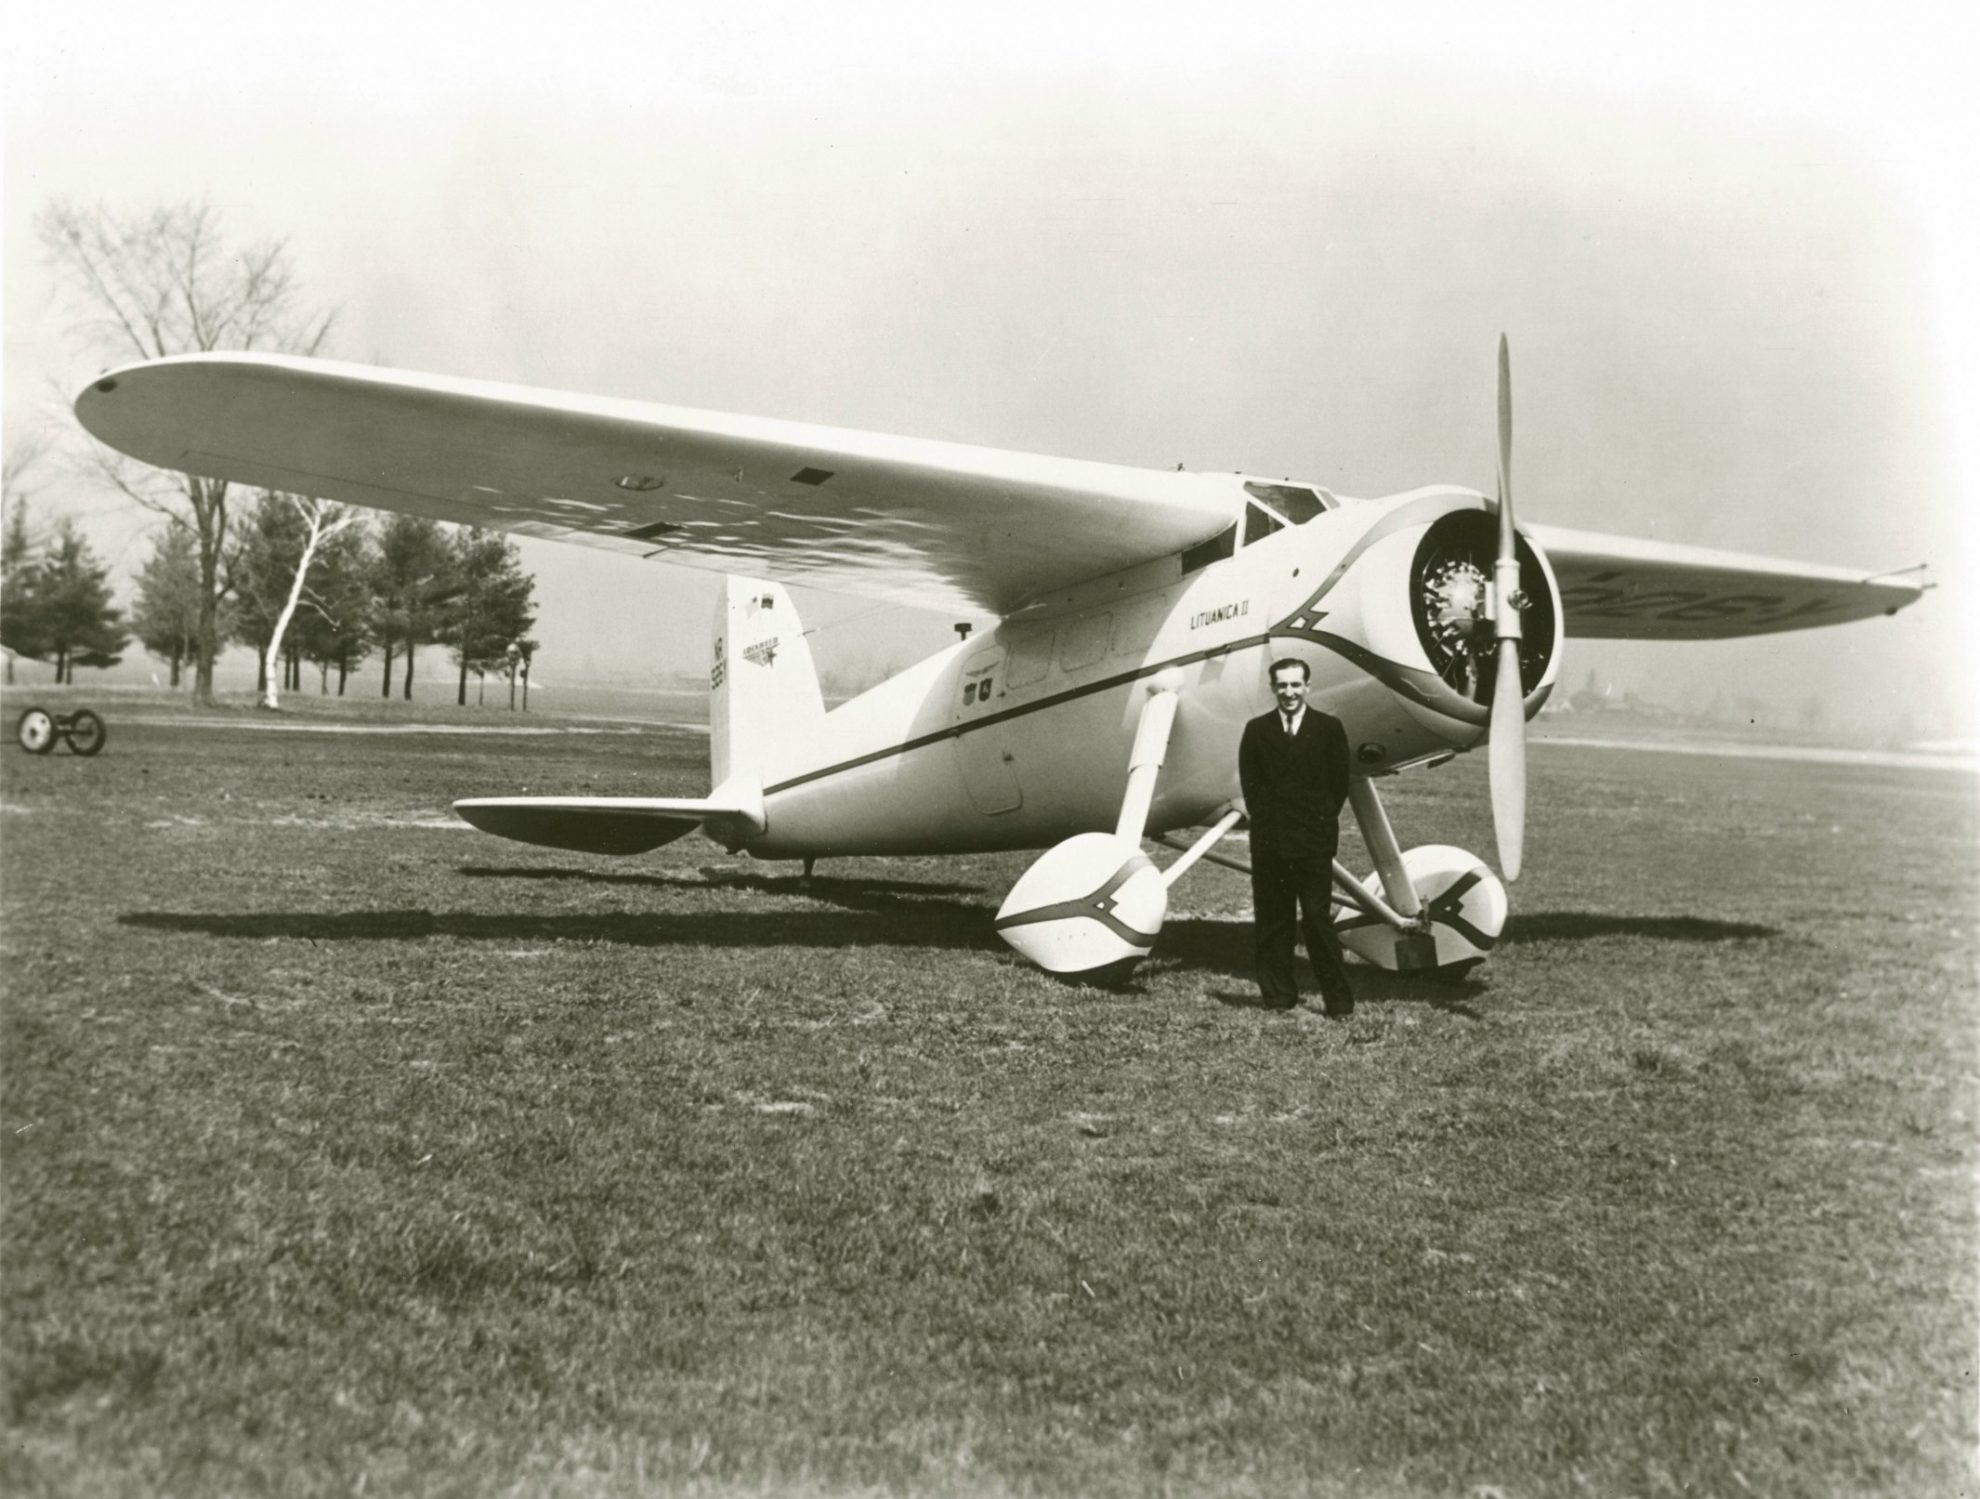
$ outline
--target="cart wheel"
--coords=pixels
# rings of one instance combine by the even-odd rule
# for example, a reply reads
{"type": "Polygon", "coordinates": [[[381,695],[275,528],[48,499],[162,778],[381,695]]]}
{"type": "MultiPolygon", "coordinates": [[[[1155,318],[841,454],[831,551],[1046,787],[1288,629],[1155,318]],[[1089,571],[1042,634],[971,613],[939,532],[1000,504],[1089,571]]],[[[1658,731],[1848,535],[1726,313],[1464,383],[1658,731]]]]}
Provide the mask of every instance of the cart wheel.
{"type": "Polygon", "coordinates": [[[52,751],[56,735],[54,720],[46,710],[38,707],[29,707],[17,719],[16,738],[21,748],[31,754],[46,754],[52,751]]]}
{"type": "Polygon", "coordinates": [[[68,721],[64,736],[70,751],[79,756],[94,756],[103,748],[107,738],[107,731],[101,718],[92,711],[84,709],[76,712],[68,721]]]}

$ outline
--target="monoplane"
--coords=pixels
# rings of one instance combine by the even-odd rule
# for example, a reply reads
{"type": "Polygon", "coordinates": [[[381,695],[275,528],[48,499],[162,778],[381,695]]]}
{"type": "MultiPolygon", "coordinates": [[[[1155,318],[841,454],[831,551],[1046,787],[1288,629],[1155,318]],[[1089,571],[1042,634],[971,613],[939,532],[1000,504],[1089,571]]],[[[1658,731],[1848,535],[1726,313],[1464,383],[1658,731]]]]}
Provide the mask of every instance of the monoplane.
{"type": "Polygon", "coordinates": [[[1526,794],[1525,727],[1557,683],[1567,636],[1693,641],[1808,628],[1896,612],[1924,587],[1902,577],[1521,523],[1514,516],[1510,368],[1500,339],[1495,492],[1449,484],[1359,500],[1318,485],[1249,475],[1153,470],[316,360],[256,354],[199,354],[137,364],[101,376],[75,402],[82,425],[113,448],[162,468],[722,572],[710,656],[711,782],[705,798],[489,796],[455,804],[475,827],[529,843],[606,854],[643,853],[698,828],[729,849],[772,859],[1043,849],[1003,902],[996,927],[1019,952],[1056,974],[1119,976],[1154,945],[1176,880],[1218,845],[1242,823],[1236,748],[1244,721],[1269,708],[1268,663],[1295,656],[1311,668],[1311,701],[1344,721],[1357,768],[1349,801],[1375,870],[1362,880],[1336,865],[1343,942],[1386,968],[1457,969],[1482,959],[1504,928],[1505,885],[1477,856],[1441,844],[1402,848],[1379,795],[1382,779],[1486,744],[1499,867],[1508,882],[1521,872],[1526,794]],[[854,698],[827,709],[788,583],[996,621],[854,698]],[[1152,839],[1181,850],[1162,868],[1143,849],[1152,839]]]}

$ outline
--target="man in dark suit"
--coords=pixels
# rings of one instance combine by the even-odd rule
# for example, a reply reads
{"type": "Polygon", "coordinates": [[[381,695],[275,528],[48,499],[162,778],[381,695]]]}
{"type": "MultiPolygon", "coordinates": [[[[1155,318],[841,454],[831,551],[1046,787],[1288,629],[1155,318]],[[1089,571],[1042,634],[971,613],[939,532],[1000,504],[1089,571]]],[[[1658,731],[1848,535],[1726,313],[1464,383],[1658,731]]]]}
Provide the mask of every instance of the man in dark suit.
{"type": "Polygon", "coordinates": [[[1257,982],[1266,1004],[1289,1009],[1299,1001],[1294,969],[1295,927],[1301,927],[1327,1015],[1345,1017],[1353,1012],[1354,998],[1332,922],[1333,862],[1338,847],[1340,811],[1348,790],[1351,757],[1341,721],[1309,706],[1304,699],[1310,671],[1304,662],[1289,658],[1274,662],[1269,672],[1277,709],[1247,722],[1241,739],[1239,774],[1250,825],[1257,982]]]}

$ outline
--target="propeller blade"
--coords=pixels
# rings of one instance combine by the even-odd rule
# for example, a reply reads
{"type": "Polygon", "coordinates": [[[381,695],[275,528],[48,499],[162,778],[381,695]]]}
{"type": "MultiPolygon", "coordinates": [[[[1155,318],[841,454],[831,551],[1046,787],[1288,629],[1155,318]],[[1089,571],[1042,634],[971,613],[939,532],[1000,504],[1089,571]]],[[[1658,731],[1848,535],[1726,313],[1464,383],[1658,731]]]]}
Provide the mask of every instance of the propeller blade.
{"type": "Polygon", "coordinates": [[[1495,561],[1495,625],[1497,661],[1490,717],[1488,769],[1495,829],[1503,878],[1510,882],[1518,879],[1522,863],[1526,792],[1524,691],[1520,668],[1521,622],[1517,601],[1520,579],[1511,482],[1512,419],[1508,340],[1502,332],[1498,353],[1498,552],[1495,561]]]}
{"type": "Polygon", "coordinates": [[[1512,508],[1511,462],[1512,418],[1509,364],[1509,347],[1506,335],[1502,333],[1498,353],[1498,486],[1499,508],[1499,554],[1502,559],[1513,556],[1515,547],[1512,508]]]}
{"type": "Polygon", "coordinates": [[[1520,678],[1519,640],[1501,640],[1490,719],[1488,765],[1492,810],[1502,876],[1508,882],[1517,881],[1522,867],[1526,793],[1523,688],[1520,678]]]}

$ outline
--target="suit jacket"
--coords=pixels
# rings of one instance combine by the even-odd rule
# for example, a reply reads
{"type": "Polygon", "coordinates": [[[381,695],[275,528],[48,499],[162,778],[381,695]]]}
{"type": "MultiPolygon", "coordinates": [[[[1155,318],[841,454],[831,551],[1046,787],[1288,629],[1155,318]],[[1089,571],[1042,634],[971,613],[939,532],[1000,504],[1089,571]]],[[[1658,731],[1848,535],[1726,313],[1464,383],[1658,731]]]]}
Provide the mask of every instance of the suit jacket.
{"type": "Polygon", "coordinates": [[[1253,852],[1284,857],[1333,858],[1338,851],[1340,810],[1347,795],[1351,757],[1341,721],[1308,705],[1297,735],[1288,737],[1276,709],[1247,722],[1240,741],[1240,784],[1249,812],[1253,852]]]}

